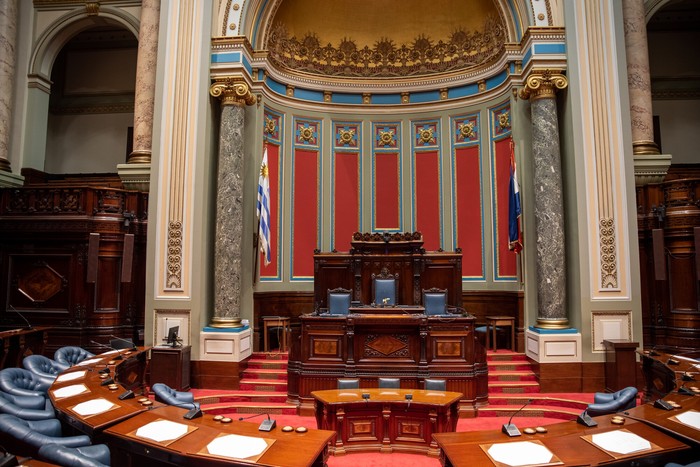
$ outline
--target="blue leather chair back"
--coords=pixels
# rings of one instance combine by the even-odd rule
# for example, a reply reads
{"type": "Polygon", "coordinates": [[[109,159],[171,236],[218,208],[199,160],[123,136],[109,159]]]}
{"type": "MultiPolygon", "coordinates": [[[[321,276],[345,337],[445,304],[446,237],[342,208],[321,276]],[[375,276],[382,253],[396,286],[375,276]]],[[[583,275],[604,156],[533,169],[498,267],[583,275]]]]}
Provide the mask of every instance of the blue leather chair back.
{"type": "Polygon", "coordinates": [[[429,316],[439,315],[443,315],[447,314],[447,295],[446,290],[432,289],[427,291],[423,290],[423,305],[425,308],[425,314],[429,316]]]}
{"type": "Polygon", "coordinates": [[[359,387],[359,379],[355,378],[341,378],[337,380],[337,388],[340,389],[358,389],[359,387]]]}
{"type": "Polygon", "coordinates": [[[398,378],[386,378],[380,377],[378,381],[378,387],[381,388],[389,388],[396,389],[400,388],[400,379],[398,378]]]}
{"type": "Polygon", "coordinates": [[[393,278],[374,278],[374,303],[377,305],[396,305],[396,280],[393,278]],[[386,303],[383,300],[388,299],[386,303]]]}
{"type": "Polygon", "coordinates": [[[1,392],[0,393],[0,413],[13,415],[24,420],[45,420],[55,418],[55,411],[50,400],[37,396],[37,400],[41,402],[41,408],[27,408],[19,406],[12,401],[11,395],[1,392]]]}
{"type": "Polygon", "coordinates": [[[23,364],[24,368],[39,376],[46,377],[54,380],[58,374],[70,367],[68,365],[59,363],[42,355],[34,354],[36,355],[29,355],[23,359],[23,364]]]}
{"type": "Polygon", "coordinates": [[[327,304],[329,314],[336,315],[346,315],[349,313],[349,309],[351,302],[351,291],[346,289],[339,288],[337,289],[329,290],[327,304]]]}
{"type": "Polygon", "coordinates": [[[77,364],[94,356],[91,352],[76,346],[65,346],[57,349],[54,355],[54,360],[61,364],[72,366],[77,364]]]}
{"type": "Polygon", "coordinates": [[[19,455],[36,457],[40,447],[49,444],[59,444],[70,447],[86,446],[91,444],[90,438],[86,435],[63,437],[61,431],[61,425],[58,419],[31,421],[24,420],[13,415],[5,414],[0,414],[0,442],[6,446],[12,446],[12,452],[19,455]]]}
{"type": "Polygon", "coordinates": [[[45,396],[51,384],[51,383],[38,377],[31,372],[21,368],[6,368],[0,371],[0,390],[13,395],[22,396],[45,396]]]}
{"type": "Polygon", "coordinates": [[[110,453],[109,449],[106,445],[102,444],[73,448],[57,444],[49,444],[41,447],[38,452],[38,457],[42,460],[58,465],[76,467],[106,467],[110,466],[110,453]]]}
{"type": "Polygon", "coordinates": [[[154,383],[151,388],[155,395],[156,400],[167,404],[184,408],[190,408],[199,407],[199,403],[194,402],[194,396],[191,392],[177,391],[163,383],[154,383]]]}
{"type": "Polygon", "coordinates": [[[446,380],[442,379],[425,379],[424,386],[425,390],[440,391],[446,391],[446,380]]]}
{"type": "Polygon", "coordinates": [[[612,414],[624,410],[630,409],[636,406],[637,389],[634,387],[628,387],[614,393],[596,393],[594,396],[594,403],[588,405],[586,411],[588,415],[593,416],[612,414]]]}

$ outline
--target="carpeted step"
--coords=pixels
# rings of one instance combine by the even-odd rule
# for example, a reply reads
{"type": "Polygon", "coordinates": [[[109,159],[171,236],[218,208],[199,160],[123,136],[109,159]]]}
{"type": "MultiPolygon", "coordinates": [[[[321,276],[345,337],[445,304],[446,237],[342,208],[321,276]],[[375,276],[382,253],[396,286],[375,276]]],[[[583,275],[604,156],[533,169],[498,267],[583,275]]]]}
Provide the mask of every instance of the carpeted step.
{"type": "Polygon", "coordinates": [[[489,383],[497,381],[537,381],[536,375],[530,371],[493,371],[489,370],[488,377],[489,383]]]}
{"type": "Polygon", "coordinates": [[[243,373],[243,379],[257,379],[280,380],[288,380],[288,375],[286,370],[272,369],[264,369],[252,368],[248,367],[243,373]]]}
{"type": "Polygon", "coordinates": [[[522,405],[518,406],[504,406],[492,405],[478,409],[478,417],[540,417],[555,418],[567,420],[575,420],[581,411],[576,409],[561,407],[541,405],[532,403],[523,408],[522,405]]]}
{"type": "Polygon", "coordinates": [[[287,388],[287,380],[255,379],[243,378],[240,381],[239,389],[243,391],[269,391],[282,392],[286,394],[287,388]]]}
{"type": "Polygon", "coordinates": [[[288,364],[288,360],[284,359],[273,359],[251,358],[247,362],[248,369],[273,369],[282,370],[286,371],[288,364]]]}
{"type": "Polygon", "coordinates": [[[282,352],[272,351],[274,352],[253,352],[250,360],[273,360],[288,361],[288,353],[282,352]]]}
{"type": "Polygon", "coordinates": [[[287,399],[287,392],[267,391],[229,391],[225,393],[202,395],[194,399],[203,405],[210,404],[221,404],[245,402],[285,403],[287,399]]]}
{"type": "Polygon", "coordinates": [[[530,371],[532,367],[528,361],[520,360],[505,360],[501,361],[495,360],[497,361],[488,361],[487,365],[489,372],[494,371],[530,371]]]}
{"type": "Polygon", "coordinates": [[[528,362],[526,355],[524,353],[520,353],[509,351],[500,351],[496,352],[490,351],[487,354],[487,364],[492,361],[516,361],[520,362],[523,361],[528,362]]]}
{"type": "Polygon", "coordinates": [[[210,415],[225,414],[279,414],[292,415],[296,414],[296,406],[289,404],[254,402],[242,403],[214,404],[206,405],[202,406],[202,411],[210,415]]]}
{"type": "Polygon", "coordinates": [[[539,393],[540,389],[539,383],[535,381],[489,381],[489,395],[493,393],[539,393]]]}
{"type": "Polygon", "coordinates": [[[540,393],[533,396],[532,394],[489,394],[489,406],[522,406],[531,401],[532,404],[540,406],[569,408],[580,411],[584,410],[588,405],[588,401],[575,399],[564,396],[553,397],[548,394],[540,393]]]}

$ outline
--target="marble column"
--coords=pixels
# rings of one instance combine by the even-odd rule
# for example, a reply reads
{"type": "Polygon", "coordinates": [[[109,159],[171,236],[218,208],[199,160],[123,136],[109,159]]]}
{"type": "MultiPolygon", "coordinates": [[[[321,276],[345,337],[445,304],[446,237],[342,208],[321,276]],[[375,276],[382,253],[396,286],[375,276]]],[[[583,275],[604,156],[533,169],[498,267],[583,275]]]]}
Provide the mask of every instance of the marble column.
{"type": "Polygon", "coordinates": [[[214,314],[210,327],[235,328],[242,327],[240,315],[242,284],[242,263],[244,160],[245,105],[251,105],[256,101],[247,84],[229,79],[224,81],[219,81],[212,85],[210,92],[214,97],[219,97],[222,105],[219,144],[217,178],[216,223],[215,233],[214,314]]]}
{"type": "Polygon", "coordinates": [[[136,75],[135,90],[133,149],[127,160],[128,164],[150,164],[152,148],[152,133],[156,76],[160,6],[160,0],[142,0],[136,75]]]}
{"type": "Polygon", "coordinates": [[[633,145],[633,151],[635,155],[656,155],[660,153],[659,149],[654,141],[653,128],[653,117],[647,37],[644,0],[623,0],[622,5],[624,26],[630,106],[631,125],[633,145]]]}
{"type": "Polygon", "coordinates": [[[536,257],[538,312],[536,327],[548,329],[563,329],[569,327],[566,309],[566,279],[564,217],[561,161],[556,96],[556,90],[565,88],[567,84],[566,78],[557,71],[543,70],[534,70],[526,81],[526,86],[521,90],[520,97],[531,100],[532,134],[532,155],[534,163],[534,203],[537,253],[536,257]]]}
{"type": "Polygon", "coordinates": [[[0,3],[0,171],[11,172],[11,165],[9,161],[9,144],[12,116],[13,92],[15,68],[16,61],[15,57],[17,18],[17,0],[5,0],[0,3]]]}

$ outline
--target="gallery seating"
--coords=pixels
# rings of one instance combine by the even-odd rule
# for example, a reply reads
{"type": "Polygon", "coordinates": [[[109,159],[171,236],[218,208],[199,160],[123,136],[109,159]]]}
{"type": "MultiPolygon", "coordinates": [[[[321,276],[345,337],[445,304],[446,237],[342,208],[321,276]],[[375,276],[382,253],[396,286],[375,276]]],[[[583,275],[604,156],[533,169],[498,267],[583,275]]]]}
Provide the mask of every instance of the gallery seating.
{"type": "Polygon", "coordinates": [[[594,403],[588,405],[586,410],[587,414],[593,417],[596,416],[610,414],[625,410],[630,409],[636,406],[637,389],[634,387],[628,387],[613,393],[594,393],[594,403]]]}
{"type": "Polygon", "coordinates": [[[70,447],[79,447],[91,445],[90,437],[86,435],[62,436],[61,423],[58,419],[32,421],[24,420],[13,415],[5,414],[0,414],[0,444],[7,446],[12,446],[12,452],[17,455],[35,457],[42,446],[50,444],[59,444],[70,447]]]}
{"type": "Polygon", "coordinates": [[[108,446],[102,444],[79,447],[70,447],[58,444],[48,444],[41,447],[38,452],[38,457],[42,460],[50,462],[57,465],[75,467],[101,467],[110,466],[110,452],[108,446]]]}
{"type": "Polygon", "coordinates": [[[359,387],[359,379],[357,378],[339,378],[337,384],[337,388],[340,389],[358,389],[359,387]]]}
{"type": "Polygon", "coordinates": [[[154,383],[151,388],[155,395],[156,400],[170,405],[186,408],[199,408],[199,403],[194,401],[194,396],[191,392],[177,391],[163,383],[154,383]]]}
{"type": "Polygon", "coordinates": [[[29,408],[23,407],[14,403],[11,395],[0,391],[0,413],[10,414],[25,420],[43,420],[55,418],[55,410],[50,400],[42,397],[35,397],[36,400],[42,403],[42,408],[29,408]]]}
{"type": "Polygon", "coordinates": [[[18,396],[45,396],[51,384],[44,379],[40,378],[30,371],[20,368],[6,368],[0,371],[0,390],[18,396]]]}
{"type": "Polygon", "coordinates": [[[30,371],[39,377],[44,378],[52,383],[61,371],[65,370],[70,367],[65,364],[61,364],[49,358],[42,355],[34,354],[35,355],[30,355],[24,358],[22,363],[25,369],[30,371]]]}
{"type": "Polygon", "coordinates": [[[90,358],[94,357],[94,354],[80,347],[74,346],[65,346],[56,350],[54,356],[54,360],[61,364],[67,364],[68,366],[72,366],[90,358]]]}
{"type": "Polygon", "coordinates": [[[381,388],[389,388],[396,389],[400,388],[400,379],[398,378],[392,378],[380,377],[378,380],[378,387],[381,388]]]}

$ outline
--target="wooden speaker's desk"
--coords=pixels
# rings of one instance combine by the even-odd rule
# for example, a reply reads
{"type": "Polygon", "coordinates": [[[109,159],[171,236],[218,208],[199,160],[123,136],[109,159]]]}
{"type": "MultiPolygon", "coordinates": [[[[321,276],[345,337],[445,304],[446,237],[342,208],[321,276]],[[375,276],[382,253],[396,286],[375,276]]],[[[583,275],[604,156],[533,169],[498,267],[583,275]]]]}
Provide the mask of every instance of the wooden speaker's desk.
{"type": "Polygon", "coordinates": [[[74,366],[60,374],[47,392],[60,419],[82,432],[92,436],[99,433],[107,427],[145,410],[134,398],[120,400],[118,396],[130,390],[136,395],[142,394],[147,348],[142,347],[135,350],[124,350],[107,352],[89,359],[87,364],[74,366]],[[114,405],[107,411],[91,415],[82,415],[76,411],[76,405],[93,400],[104,400],[114,405]],[[83,391],[64,398],[61,392],[73,389],[83,391]],[[101,384],[110,378],[117,387],[101,384]],[[109,372],[101,373],[100,370],[109,372]]]}
{"type": "Polygon", "coordinates": [[[318,428],[334,431],[338,434],[329,449],[336,454],[344,454],[351,451],[372,451],[389,452],[398,451],[423,453],[437,457],[440,451],[431,436],[434,433],[455,431],[459,415],[458,408],[462,394],[457,392],[431,391],[406,389],[369,388],[365,389],[344,389],[316,391],[312,393],[316,406],[315,410],[318,428]],[[411,399],[407,400],[407,394],[411,399]]]}
{"type": "MultiPolygon", "coordinates": [[[[690,447],[683,443],[644,423],[629,419],[622,425],[614,425],[610,422],[611,416],[594,417],[599,426],[587,427],[572,421],[547,426],[547,433],[530,435],[524,434],[511,438],[499,431],[494,430],[484,431],[433,434],[434,438],[441,449],[441,462],[444,467],[466,467],[495,465],[483,449],[497,443],[509,443],[527,441],[541,443],[556,456],[563,466],[631,466],[633,462],[644,460],[637,465],[663,465],[667,462],[678,460],[680,455],[690,452],[690,447]],[[584,438],[594,434],[624,429],[649,441],[660,449],[649,451],[641,451],[625,455],[613,455],[599,448],[584,438]]],[[[521,433],[526,426],[522,425],[518,427],[521,433]]]]}
{"type": "Polygon", "coordinates": [[[335,433],[329,431],[310,429],[306,433],[291,432],[282,432],[280,425],[269,432],[258,431],[259,422],[254,423],[236,420],[227,424],[215,421],[211,415],[189,420],[182,418],[187,409],[170,406],[163,406],[140,414],[105,430],[106,441],[112,450],[112,465],[126,466],[157,465],[201,466],[249,466],[253,463],[257,465],[300,467],[314,466],[323,467],[328,454],[327,445],[335,433]],[[230,434],[263,439],[269,444],[269,448],[257,459],[239,459],[216,457],[207,453],[206,446],[217,437],[230,434]],[[136,431],[141,427],[159,420],[165,420],[188,426],[188,433],[173,441],[158,442],[137,436],[136,431]]]}

